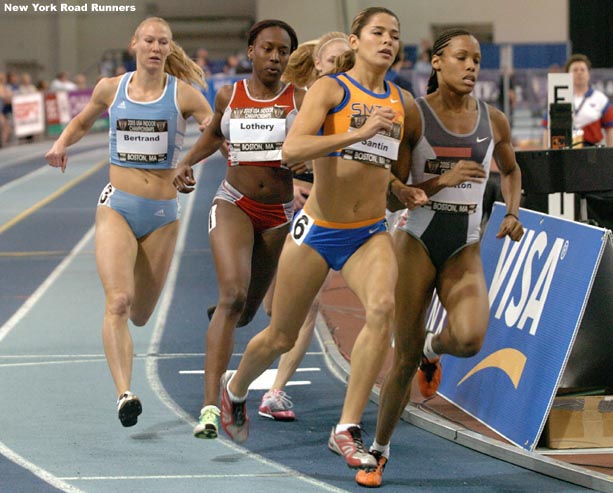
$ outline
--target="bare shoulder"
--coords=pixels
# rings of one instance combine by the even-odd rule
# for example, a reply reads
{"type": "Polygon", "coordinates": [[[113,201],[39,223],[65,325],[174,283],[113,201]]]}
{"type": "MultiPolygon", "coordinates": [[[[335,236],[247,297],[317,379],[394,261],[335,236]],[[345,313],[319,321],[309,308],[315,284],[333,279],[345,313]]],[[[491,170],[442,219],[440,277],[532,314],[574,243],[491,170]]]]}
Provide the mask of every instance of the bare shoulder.
{"type": "Polygon", "coordinates": [[[114,98],[121,80],[121,76],[114,77],[102,77],[94,87],[92,97],[92,101],[96,103],[110,105],[114,98]]]}
{"type": "Polygon", "coordinates": [[[228,105],[231,99],[234,89],[234,84],[230,84],[221,86],[216,94],[215,101],[215,109],[223,112],[228,105]]]}
{"type": "Polygon", "coordinates": [[[196,87],[180,79],[177,79],[177,83],[178,85],[177,90],[180,95],[184,95],[189,97],[198,96],[202,96],[202,92],[196,87]]]}
{"type": "Polygon", "coordinates": [[[294,93],[294,99],[296,103],[297,108],[299,109],[302,105],[306,92],[306,90],[302,88],[296,87],[295,86],[294,93]]]}
{"type": "Polygon", "coordinates": [[[405,110],[406,110],[408,105],[412,103],[414,104],[415,99],[413,95],[408,91],[402,88],[397,88],[399,89],[402,96],[404,102],[405,110]]]}
{"type": "Polygon", "coordinates": [[[411,94],[407,92],[409,98],[405,97],[405,131],[409,139],[412,144],[416,143],[419,139],[421,135],[421,129],[422,123],[421,118],[421,114],[419,110],[415,99],[411,94]]]}
{"type": "Polygon", "coordinates": [[[506,141],[510,141],[511,135],[511,131],[509,122],[505,114],[499,109],[492,106],[488,104],[487,106],[494,136],[495,142],[506,141]]]}
{"type": "Polygon", "coordinates": [[[491,122],[493,127],[498,128],[502,126],[509,126],[508,120],[505,114],[499,109],[487,103],[487,106],[491,122]]]}
{"type": "Polygon", "coordinates": [[[307,99],[312,100],[315,98],[319,103],[328,108],[332,108],[341,102],[344,96],[344,89],[338,81],[333,77],[324,76],[317,80],[311,87],[307,93],[307,99]]]}

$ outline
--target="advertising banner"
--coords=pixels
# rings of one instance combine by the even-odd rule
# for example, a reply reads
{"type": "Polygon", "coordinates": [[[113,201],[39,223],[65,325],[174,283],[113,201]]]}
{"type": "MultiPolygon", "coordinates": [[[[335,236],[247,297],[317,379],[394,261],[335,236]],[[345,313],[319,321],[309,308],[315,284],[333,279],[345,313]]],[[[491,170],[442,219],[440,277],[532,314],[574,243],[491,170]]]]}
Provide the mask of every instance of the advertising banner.
{"type": "Polygon", "coordinates": [[[13,116],[14,132],[16,137],[23,137],[36,135],[44,133],[45,125],[43,95],[39,92],[28,94],[20,94],[13,96],[12,101],[13,116]]]}
{"type": "MultiPolygon", "coordinates": [[[[522,209],[519,215],[526,231],[520,242],[512,242],[509,238],[499,239],[495,237],[506,208],[496,203],[482,242],[482,258],[485,276],[489,291],[490,315],[487,333],[481,351],[472,358],[459,358],[447,355],[442,356],[443,376],[439,394],[515,444],[532,451],[537,443],[558,388],[578,331],[606,245],[610,240],[611,231],[522,209]]],[[[444,325],[444,309],[437,300],[432,305],[428,320],[428,331],[441,330],[444,325]]]]}

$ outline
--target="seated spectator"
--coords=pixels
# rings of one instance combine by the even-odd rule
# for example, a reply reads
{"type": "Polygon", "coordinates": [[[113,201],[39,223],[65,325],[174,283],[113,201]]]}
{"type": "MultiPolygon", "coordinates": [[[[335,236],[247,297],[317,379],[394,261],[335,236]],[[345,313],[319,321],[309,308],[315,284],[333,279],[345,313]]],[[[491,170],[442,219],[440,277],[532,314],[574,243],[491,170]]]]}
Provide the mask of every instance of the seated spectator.
{"type": "Polygon", "coordinates": [[[50,84],[49,90],[53,92],[66,91],[72,91],[77,89],[77,85],[68,78],[68,72],[64,71],[58,73],[55,79],[50,84]]]}
{"type": "Polygon", "coordinates": [[[113,77],[116,69],[116,65],[110,52],[107,52],[103,54],[100,64],[98,68],[101,77],[113,77]]]}
{"type": "Polygon", "coordinates": [[[127,72],[136,71],[136,61],[134,51],[129,43],[127,50],[123,52],[123,57],[122,64],[115,68],[115,75],[121,75],[127,72]]]}
{"type": "Polygon", "coordinates": [[[78,89],[85,89],[89,88],[86,76],[82,73],[80,73],[75,75],[73,81],[78,89]]]}
{"type": "Polygon", "coordinates": [[[247,57],[244,53],[239,54],[241,55],[237,55],[238,59],[238,64],[236,68],[236,74],[245,74],[250,73],[252,72],[252,68],[250,60],[247,57]]]}
{"type": "Polygon", "coordinates": [[[11,136],[11,107],[12,91],[7,82],[7,76],[5,72],[0,72],[0,142],[1,146],[6,146],[11,136]]]}
{"type": "Polygon", "coordinates": [[[38,92],[37,87],[32,83],[32,79],[29,73],[23,72],[21,75],[21,83],[18,92],[21,94],[28,94],[38,92]]]}
{"type": "Polygon", "coordinates": [[[46,80],[42,79],[40,79],[36,84],[36,89],[41,92],[45,92],[49,91],[49,84],[46,80]]]}
{"type": "Polygon", "coordinates": [[[235,55],[231,55],[226,58],[225,64],[223,69],[223,73],[226,75],[236,75],[237,71],[237,68],[239,64],[239,58],[235,55]]]}
{"type": "Polygon", "coordinates": [[[391,66],[386,75],[386,80],[390,80],[403,89],[407,90],[411,95],[415,96],[413,85],[410,79],[402,74],[401,71],[406,65],[410,66],[410,62],[405,62],[403,53],[401,48],[398,54],[396,62],[391,66]]]}
{"type": "Polygon", "coordinates": [[[209,61],[209,56],[207,48],[200,48],[195,51],[194,59],[195,63],[202,69],[205,75],[205,78],[210,76],[212,74],[211,65],[209,61]]]}

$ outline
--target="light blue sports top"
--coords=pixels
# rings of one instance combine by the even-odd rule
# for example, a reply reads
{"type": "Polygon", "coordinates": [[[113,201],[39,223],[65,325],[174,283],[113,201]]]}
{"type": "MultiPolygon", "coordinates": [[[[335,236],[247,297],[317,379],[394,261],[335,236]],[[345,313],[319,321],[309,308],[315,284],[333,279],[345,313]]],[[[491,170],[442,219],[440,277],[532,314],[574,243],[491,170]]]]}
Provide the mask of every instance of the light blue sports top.
{"type": "Polygon", "coordinates": [[[177,78],[166,73],[166,85],[160,97],[155,101],[142,102],[131,99],[128,94],[128,86],[134,72],[128,72],[122,76],[114,99],[109,110],[109,135],[110,163],[124,167],[151,169],[165,169],[176,168],[184,139],[186,123],[177,105],[177,78]]]}

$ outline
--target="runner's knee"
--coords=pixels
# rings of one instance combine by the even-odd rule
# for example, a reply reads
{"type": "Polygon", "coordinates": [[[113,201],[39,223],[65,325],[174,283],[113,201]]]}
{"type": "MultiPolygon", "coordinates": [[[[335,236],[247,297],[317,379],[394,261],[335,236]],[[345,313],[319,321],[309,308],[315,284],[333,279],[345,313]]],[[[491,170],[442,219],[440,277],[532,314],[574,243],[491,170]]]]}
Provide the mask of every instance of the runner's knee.
{"type": "Polygon", "coordinates": [[[379,295],[366,306],[366,325],[371,328],[376,328],[381,331],[386,337],[391,337],[391,331],[395,306],[393,293],[379,295]]]}
{"type": "Polygon", "coordinates": [[[454,331],[450,330],[450,335],[453,342],[452,343],[455,347],[454,355],[460,357],[471,357],[475,355],[480,351],[484,338],[479,331],[463,331],[459,334],[454,334],[454,331]]]}
{"type": "Polygon", "coordinates": [[[234,287],[228,289],[224,288],[221,292],[217,308],[226,312],[227,316],[234,318],[241,317],[246,306],[247,292],[245,289],[234,287]]]}
{"type": "Polygon", "coordinates": [[[116,291],[107,295],[106,300],[106,308],[107,312],[114,316],[125,317],[127,318],[130,313],[130,309],[133,301],[133,297],[124,291],[116,291]]]}

